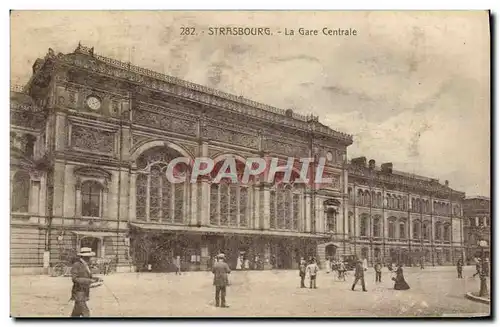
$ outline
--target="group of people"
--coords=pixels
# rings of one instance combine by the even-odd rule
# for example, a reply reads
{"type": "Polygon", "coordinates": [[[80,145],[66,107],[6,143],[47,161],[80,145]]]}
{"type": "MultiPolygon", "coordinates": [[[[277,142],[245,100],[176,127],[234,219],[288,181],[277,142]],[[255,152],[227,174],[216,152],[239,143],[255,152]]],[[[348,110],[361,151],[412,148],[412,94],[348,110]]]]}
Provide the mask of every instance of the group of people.
{"type": "MultiPolygon", "coordinates": [[[[300,287],[305,289],[305,279],[308,274],[309,276],[310,284],[309,288],[317,288],[316,284],[319,268],[314,257],[310,259],[309,264],[302,257],[299,265],[300,287]]],[[[367,269],[367,263],[361,260],[357,260],[354,271],[354,281],[350,290],[354,291],[357,284],[361,283],[362,291],[366,292],[365,273],[367,269]]],[[[404,277],[403,269],[400,263],[395,270],[388,269],[395,274],[391,278],[394,282],[394,290],[408,290],[410,287],[404,277]]],[[[329,273],[333,271],[337,271],[339,280],[345,280],[346,266],[344,262],[326,260],[326,272],[329,273]]],[[[375,277],[375,282],[378,283],[382,282],[382,270],[383,266],[379,261],[374,265],[375,277]]]]}
{"type": "MultiPolygon", "coordinates": [[[[71,294],[71,298],[74,302],[74,306],[71,317],[89,317],[90,313],[87,303],[89,299],[90,288],[101,286],[104,280],[93,276],[89,266],[90,258],[96,255],[90,248],[83,248],[77,253],[77,258],[71,269],[71,275],[73,283],[71,294]]],[[[226,302],[226,289],[229,284],[229,275],[232,271],[226,261],[225,255],[221,253],[217,255],[212,267],[213,279],[213,284],[215,287],[215,307],[229,308],[226,302]]],[[[317,289],[317,276],[320,269],[315,258],[310,258],[308,262],[302,257],[299,264],[300,288],[306,288],[305,282],[306,276],[309,276],[309,289],[317,289]]],[[[364,292],[367,292],[364,275],[367,268],[363,261],[357,260],[354,273],[354,281],[351,288],[353,292],[357,284],[360,283],[364,292]]],[[[392,279],[395,282],[394,289],[399,290],[406,290],[410,288],[404,279],[402,266],[398,265],[395,275],[392,279]]],[[[327,271],[336,270],[345,276],[345,263],[341,262],[334,262],[335,266],[328,264],[327,271]]],[[[376,282],[381,282],[382,266],[379,262],[374,265],[376,277],[376,282]]]]}

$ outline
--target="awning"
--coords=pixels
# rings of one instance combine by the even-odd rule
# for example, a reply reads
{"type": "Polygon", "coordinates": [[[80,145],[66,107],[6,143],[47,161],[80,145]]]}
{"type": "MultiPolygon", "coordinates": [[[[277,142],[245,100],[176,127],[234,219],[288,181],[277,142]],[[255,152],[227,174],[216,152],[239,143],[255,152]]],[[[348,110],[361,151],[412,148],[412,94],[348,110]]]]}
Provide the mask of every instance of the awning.
{"type": "Polygon", "coordinates": [[[116,233],[110,232],[102,232],[84,231],[73,231],[73,233],[79,236],[92,237],[100,238],[103,237],[116,237],[117,235],[116,233]]]}
{"type": "Polygon", "coordinates": [[[200,227],[193,226],[160,224],[144,223],[139,223],[135,222],[129,224],[133,227],[142,229],[169,232],[177,232],[175,231],[208,234],[225,234],[248,235],[263,236],[286,237],[311,238],[325,238],[325,235],[317,235],[308,233],[304,233],[287,231],[279,231],[259,230],[247,229],[225,228],[224,229],[204,226],[200,227]]]}

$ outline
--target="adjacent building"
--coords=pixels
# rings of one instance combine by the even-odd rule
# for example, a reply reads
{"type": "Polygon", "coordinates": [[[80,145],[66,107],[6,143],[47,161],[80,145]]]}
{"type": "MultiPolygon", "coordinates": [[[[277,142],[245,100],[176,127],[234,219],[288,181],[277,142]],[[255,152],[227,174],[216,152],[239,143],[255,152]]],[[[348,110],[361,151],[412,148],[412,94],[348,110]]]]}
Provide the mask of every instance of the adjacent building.
{"type": "MultiPolygon", "coordinates": [[[[234,267],[238,256],[249,260],[251,269],[295,269],[300,257],[317,256],[322,264],[327,257],[355,254],[372,262],[378,260],[411,264],[423,258],[430,264],[448,264],[463,253],[462,216],[463,194],[435,180],[394,171],[389,163],[376,168],[375,162],[360,158],[347,162],[347,148],[353,141],[351,136],[334,130],[320,123],[318,117],[272,107],[95,54],[93,49],[79,45],[73,53],[63,54],[51,50],[33,65],[33,74],[27,85],[11,89],[11,273],[42,272],[63,259],[66,252],[84,246],[92,247],[99,257],[115,260],[118,271],[133,271],[153,263],[153,269],[163,271],[171,270],[173,259],[180,256],[183,270],[205,270],[210,266],[214,255],[222,251],[234,267]],[[196,158],[201,156],[212,158],[216,164],[215,174],[226,158],[235,158],[239,174],[247,157],[278,158],[284,163],[288,157],[327,158],[323,176],[333,181],[320,187],[293,183],[270,183],[258,178],[247,184],[212,183],[212,176],[201,177],[194,183],[171,184],[165,175],[166,164],[178,157],[196,158]]],[[[313,175],[316,168],[314,164],[309,167],[313,175]]]]}
{"type": "Polygon", "coordinates": [[[479,245],[479,241],[487,241],[488,248],[484,250],[486,255],[490,257],[491,237],[491,217],[490,213],[491,207],[490,198],[486,197],[478,196],[465,199],[463,212],[464,216],[464,243],[466,254],[466,258],[468,262],[472,262],[473,258],[482,256],[482,250],[479,245]]]}

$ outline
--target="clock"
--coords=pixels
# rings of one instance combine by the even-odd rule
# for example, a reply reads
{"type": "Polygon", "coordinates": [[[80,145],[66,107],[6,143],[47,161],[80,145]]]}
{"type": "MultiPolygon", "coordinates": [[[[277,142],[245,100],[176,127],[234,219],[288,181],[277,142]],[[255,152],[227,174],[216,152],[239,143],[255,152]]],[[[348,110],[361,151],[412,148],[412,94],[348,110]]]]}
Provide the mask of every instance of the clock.
{"type": "Polygon", "coordinates": [[[326,157],[328,161],[332,161],[333,160],[333,156],[332,152],[327,152],[326,157]]]}
{"type": "Polygon", "coordinates": [[[100,109],[101,105],[101,103],[100,99],[94,96],[91,96],[87,98],[86,103],[89,108],[93,110],[97,110],[100,109]]]}

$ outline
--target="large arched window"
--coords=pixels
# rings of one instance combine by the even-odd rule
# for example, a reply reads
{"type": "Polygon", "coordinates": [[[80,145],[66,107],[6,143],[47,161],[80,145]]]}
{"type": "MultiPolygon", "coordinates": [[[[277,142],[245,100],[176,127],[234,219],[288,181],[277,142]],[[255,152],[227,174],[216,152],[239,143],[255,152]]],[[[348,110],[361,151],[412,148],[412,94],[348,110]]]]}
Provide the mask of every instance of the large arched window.
{"type": "Polygon", "coordinates": [[[11,212],[18,212],[27,213],[29,210],[30,183],[30,176],[28,172],[24,171],[18,171],[14,175],[12,183],[11,204],[11,212]]]}
{"type": "MultiPolygon", "coordinates": [[[[168,180],[166,173],[167,165],[171,160],[180,156],[179,153],[169,148],[153,148],[141,155],[137,161],[138,171],[136,182],[136,219],[141,220],[174,223],[184,223],[188,220],[185,214],[185,204],[188,196],[189,176],[184,183],[173,183],[168,180]]],[[[173,173],[173,177],[177,178],[187,174],[188,170],[186,164],[180,163],[175,166],[173,173]]]]}
{"type": "Polygon", "coordinates": [[[102,217],[102,192],[103,188],[101,184],[95,181],[84,181],[81,186],[82,214],[83,217],[102,217]]]}

